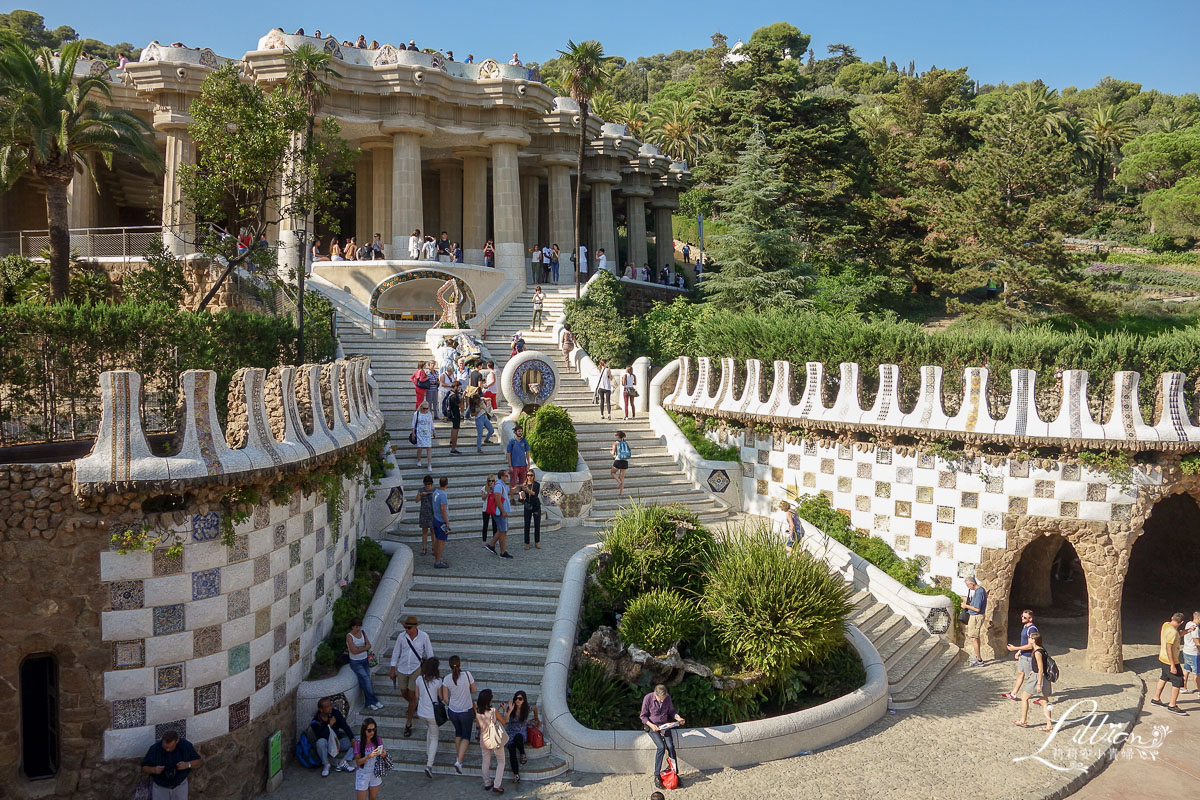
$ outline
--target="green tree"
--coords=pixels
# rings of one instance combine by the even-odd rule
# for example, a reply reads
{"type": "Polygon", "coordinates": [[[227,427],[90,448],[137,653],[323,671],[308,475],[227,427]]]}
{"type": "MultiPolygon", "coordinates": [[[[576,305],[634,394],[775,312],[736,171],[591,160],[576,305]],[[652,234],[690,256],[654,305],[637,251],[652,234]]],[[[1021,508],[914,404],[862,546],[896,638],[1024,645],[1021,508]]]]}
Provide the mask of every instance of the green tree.
{"type": "Polygon", "coordinates": [[[694,163],[707,139],[704,135],[695,111],[695,104],[675,101],[657,107],[652,114],[648,134],[649,140],[660,147],[663,152],[677,160],[683,160],[694,163]]]}
{"type": "Polygon", "coordinates": [[[1145,197],[1142,204],[1144,210],[1153,221],[1156,228],[1168,233],[1193,239],[1200,238],[1200,176],[1191,176],[1177,181],[1173,186],[1156,190],[1145,197]]]}
{"type": "Polygon", "coordinates": [[[1102,201],[1112,165],[1119,155],[1123,146],[1134,137],[1136,131],[1120,106],[1113,104],[1106,106],[1097,106],[1088,117],[1085,124],[1091,141],[1095,171],[1094,190],[1096,201],[1102,201]]]}
{"type": "Polygon", "coordinates": [[[646,130],[650,121],[650,117],[644,104],[635,100],[628,100],[616,104],[612,110],[612,118],[604,117],[616,123],[627,125],[631,134],[638,139],[643,139],[646,134],[646,130]]]}
{"type": "Polygon", "coordinates": [[[48,46],[35,50],[9,33],[0,35],[0,152],[0,184],[9,188],[21,174],[28,172],[46,184],[46,207],[49,232],[50,300],[55,303],[68,297],[70,278],[70,242],[68,226],[67,188],[77,169],[85,170],[94,179],[93,160],[99,160],[111,169],[115,155],[137,161],[153,172],[161,169],[161,160],[154,147],[150,125],[129,111],[112,107],[112,94],[106,79],[100,76],[73,77],[82,47],[77,41],[66,45],[57,60],[48,46]],[[96,99],[98,95],[109,103],[107,108],[96,99]]]}
{"type": "MultiPolygon", "coordinates": [[[[579,105],[581,114],[577,166],[577,175],[583,175],[583,165],[587,135],[586,131],[589,114],[589,105],[593,96],[604,89],[608,79],[608,73],[605,66],[603,48],[599,41],[589,40],[577,44],[569,39],[566,50],[558,51],[565,68],[565,86],[570,95],[579,105]]],[[[579,252],[582,180],[576,182],[572,252],[577,259],[579,252]]],[[[580,292],[578,264],[575,272],[576,294],[578,299],[580,292]]]]}
{"type": "Polygon", "coordinates": [[[788,188],[780,177],[780,158],[769,147],[761,131],[755,131],[750,136],[734,177],[728,184],[715,190],[726,230],[710,251],[718,269],[708,274],[702,288],[717,308],[759,309],[800,304],[810,278],[808,269],[802,265],[801,231],[795,204],[787,200],[788,188]]]}
{"type": "Polygon", "coordinates": [[[1123,149],[1123,157],[1117,179],[1123,185],[1152,191],[1173,186],[1179,179],[1192,175],[1200,175],[1200,124],[1179,130],[1147,133],[1130,141],[1123,149]]]}

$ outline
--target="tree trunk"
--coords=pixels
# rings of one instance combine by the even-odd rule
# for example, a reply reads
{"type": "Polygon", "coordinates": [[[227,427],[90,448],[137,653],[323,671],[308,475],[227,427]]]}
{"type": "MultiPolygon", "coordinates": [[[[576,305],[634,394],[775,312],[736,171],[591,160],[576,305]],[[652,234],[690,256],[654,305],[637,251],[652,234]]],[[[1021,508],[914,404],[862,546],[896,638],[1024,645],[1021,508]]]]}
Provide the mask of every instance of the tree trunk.
{"type": "Polygon", "coordinates": [[[580,226],[582,182],[586,135],[589,108],[587,102],[580,102],[581,118],[581,125],[577,164],[577,178],[575,195],[574,218],[574,244],[576,297],[579,298],[581,293],[580,284],[580,270],[581,266],[580,247],[580,226]]]}
{"type": "Polygon", "coordinates": [[[49,235],[50,267],[50,302],[54,303],[66,300],[69,292],[70,272],[70,241],[67,194],[69,182],[52,179],[46,179],[46,205],[49,235]]]}

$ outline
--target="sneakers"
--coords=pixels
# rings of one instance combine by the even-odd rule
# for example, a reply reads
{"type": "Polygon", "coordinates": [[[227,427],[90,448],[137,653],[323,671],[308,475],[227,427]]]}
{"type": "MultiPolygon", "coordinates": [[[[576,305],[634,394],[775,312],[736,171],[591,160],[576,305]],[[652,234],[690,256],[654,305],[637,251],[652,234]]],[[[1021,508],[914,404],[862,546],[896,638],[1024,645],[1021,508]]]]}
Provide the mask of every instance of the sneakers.
{"type": "Polygon", "coordinates": [[[384,704],[381,702],[376,702],[375,704],[369,707],[371,710],[376,711],[382,710],[384,708],[384,704]]]}
{"type": "Polygon", "coordinates": [[[1152,705],[1163,707],[1166,707],[1166,704],[1159,700],[1155,698],[1151,698],[1149,702],[1152,705]]]}
{"type": "Polygon", "coordinates": [[[494,555],[499,555],[494,545],[489,544],[484,542],[483,547],[494,555]]]}
{"type": "Polygon", "coordinates": [[[1169,705],[1165,707],[1167,711],[1180,716],[1189,716],[1188,712],[1184,711],[1176,705],[1169,705]]]}
{"type": "Polygon", "coordinates": [[[664,787],[660,776],[655,776],[654,780],[654,784],[656,789],[663,789],[664,787]]]}
{"type": "Polygon", "coordinates": [[[1001,693],[1001,697],[1009,700],[1016,701],[1020,699],[1018,696],[1010,692],[1001,693]]]}
{"type": "Polygon", "coordinates": [[[433,778],[433,772],[431,766],[426,766],[424,769],[424,773],[431,781],[433,778]]]}
{"type": "Polygon", "coordinates": [[[435,569],[448,569],[449,567],[448,563],[444,562],[437,562],[433,565],[435,569]]]}
{"type": "Polygon", "coordinates": [[[974,658],[970,658],[965,666],[972,667],[981,665],[982,661],[974,658]]]}
{"type": "Polygon", "coordinates": [[[512,559],[514,558],[511,554],[506,551],[499,554],[501,558],[512,559]]]}
{"type": "Polygon", "coordinates": [[[321,773],[321,777],[328,777],[330,773],[330,767],[328,764],[324,764],[321,773]]]}
{"type": "Polygon", "coordinates": [[[463,768],[461,762],[457,761],[454,764],[454,769],[458,775],[463,775],[463,768]]]}
{"type": "Polygon", "coordinates": [[[345,760],[343,760],[337,765],[336,770],[340,772],[354,772],[354,768],[345,760]]]}

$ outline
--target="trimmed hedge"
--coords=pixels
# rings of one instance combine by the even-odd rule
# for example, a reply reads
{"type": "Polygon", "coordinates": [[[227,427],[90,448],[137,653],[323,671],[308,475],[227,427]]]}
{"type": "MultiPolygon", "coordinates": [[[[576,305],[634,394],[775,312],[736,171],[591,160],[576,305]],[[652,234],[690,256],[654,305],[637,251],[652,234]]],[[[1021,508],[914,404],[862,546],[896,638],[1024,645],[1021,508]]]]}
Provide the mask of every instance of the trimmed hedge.
{"type": "Polygon", "coordinates": [[[547,404],[540,407],[532,417],[523,417],[523,421],[532,459],[542,470],[552,472],[573,472],[578,464],[578,441],[576,432],[569,416],[565,410],[553,404],[547,404]]]}

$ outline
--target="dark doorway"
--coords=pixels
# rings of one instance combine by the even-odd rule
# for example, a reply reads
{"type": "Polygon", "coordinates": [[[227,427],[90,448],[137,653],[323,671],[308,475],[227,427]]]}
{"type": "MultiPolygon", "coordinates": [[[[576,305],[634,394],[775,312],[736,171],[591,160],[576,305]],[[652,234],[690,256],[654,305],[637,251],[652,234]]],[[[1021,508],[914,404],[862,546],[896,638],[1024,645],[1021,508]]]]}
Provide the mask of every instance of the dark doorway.
{"type": "Polygon", "coordinates": [[[1200,507],[1188,494],[1177,494],[1164,499],[1155,505],[1131,551],[1124,588],[1124,602],[1160,606],[1162,619],[1166,619],[1170,612],[1178,610],[1191,611],[1177,606],[1195,602],[1195,566],[1200,564],[1200,507]]]}
{"type": "Polygon", "coordinates": [[[1024,550],[1015,570],[1010,597],[1010,611],[1017,614],[1026,607],[1035,612],[1035,618],[1072,618],[1085,616],[1088,610],[1086,582],[1075,548],[1064,538],[1056,533],[1034,539],[1024,550]]]}
{"type": "Polygon", "coordinates": [[[55,657],[49,654],[40,654],[25,658],[20,667],[20,711],[21,717],[22,773],[31,780],[50,778],[57,774],[59,762],[59,724],[58,669],[55,657]]]}
{"type": "MultiPolygon", "coordinates": [[[[330,254],[329,247],[335,237],[341,246],[347,244],[349,239],[356,236],[356,172],[351,170],[333,174],[330,179],[330,187],[333,195],[340,201],[336,207],[326,209],[328,215],[337,221],[338,230],[336,234],[331,232],[331,227],[319,220],[316,223],[317,234],[321,239],[321,252],[326,255],[330,254]]],[[[357,246],[362,247],[364,242],[356,242],[357,246]]]]}

